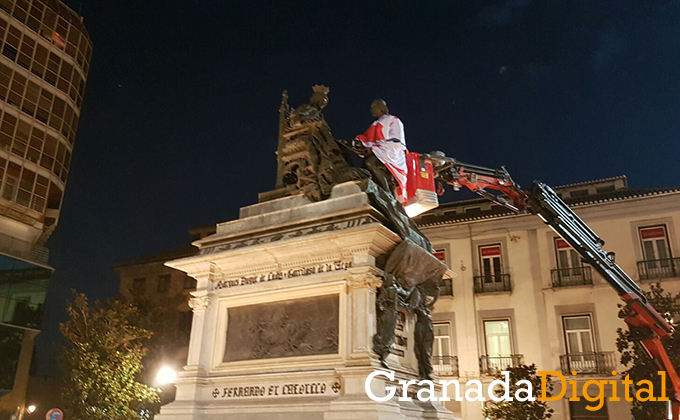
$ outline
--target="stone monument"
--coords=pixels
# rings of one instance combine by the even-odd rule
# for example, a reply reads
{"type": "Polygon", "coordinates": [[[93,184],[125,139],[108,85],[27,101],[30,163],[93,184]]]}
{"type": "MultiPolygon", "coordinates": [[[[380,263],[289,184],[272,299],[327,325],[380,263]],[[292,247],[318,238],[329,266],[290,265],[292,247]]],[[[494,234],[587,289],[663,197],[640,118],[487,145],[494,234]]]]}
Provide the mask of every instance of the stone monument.
{"type": "MultiPolygon", "coordinates": [[[[430,359],[433,336],[429,310],[438,297],[440,280],[447,268],[430,254],[430,245],[392,195],[372,182],[367,171],[349,166],[344,145],[334,139],[322,113],[328,101],[328,88],[316,85],[310,102],[295,110],[288,106],[285,94],[281,105],[276,190],[260,194],[260,203],[240,209],[239,219],[218,224],[216,233],[193,243],[200,249],[198,255],[166,263],[197,279],[197,288],[189,302],[194,311],[187,366],[178,374],[176,400],[162,408],[158,420],[239,420],[454,419],[453,414],[437,402],[399,401],[397,397],[382,403],[370,400],[365,389],[366,377],[377,369],[395,371],[395,383],[381,376],[370,382],[373,395],[384,396],[388,385],[398,385],[396,381],[431,377],[430,359]]],[[[420,389],[414,384],[408,390],[412,396],[420,389]]]]}

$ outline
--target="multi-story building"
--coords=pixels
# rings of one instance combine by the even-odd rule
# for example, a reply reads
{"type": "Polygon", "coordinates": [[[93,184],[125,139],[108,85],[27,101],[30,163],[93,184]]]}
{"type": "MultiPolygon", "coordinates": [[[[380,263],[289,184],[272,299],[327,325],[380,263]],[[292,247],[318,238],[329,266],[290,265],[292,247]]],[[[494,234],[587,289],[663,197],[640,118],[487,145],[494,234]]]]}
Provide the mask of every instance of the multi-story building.
{"type": "MultiPolygon", "coordinates": [[[[184,272],[169,267],[163,264],[168,261],[197,254],[198,250],[195,246],[188,244],[183,246],[158,252],[150,255],[118,263],[114,268],[120,277],[120,283],[119,294],[131,300],[142,298],[163,298],[174,295],[185,295],[186,299],[178,305],[177,310],[181,313],[177,320],[177,328],[180,334],[185,336],[187,343],[190,332],[193,312],[187,303],[190,292],[196,289],[196,280],[188,276],[184,272]]],[[[188,347],[185,343],[172,346],[168,346],[163,349],[162,360],[155,360],[156,366],[144,366],[149,371],[154,372],[163,365],[167,365],[179,371],[186,364],[188,347]]],[[[215,225],[188,230],[191,240],[196,240],[215,233],[215,225]]],[[[166,403],[174,399],[174,387],[167,387],[161,395],[162,402],[166,403]]]]}
{"type": "MultiPolygon", "coordinates": [[[[458,276],[454,279],[445,279],[444,290],[433,311],[435,336],[433,358],[434,371],[442,380],[456,379],[462,384],[472,379],[480,380],[486,389],[494,374],[508,366],[535,363],[539,369],[561,372],[569,380],[577,380],[579,393],[586,380],[612,380],[612,371],[623,371],[616,345],[617,329],[626,325],[618,317],[619,298],[610,286],[590,267],[583,264],[580,257],[536,216],[515,214],[482,198],[445,204],[417,218],[421,230],[428,236],[436,250],[436,256],[445,261],[458,276]]],[[[606,241],[605,250],[614,252],[617,263],[645,289],[653,282],[660,282],[666,291],[680,293],[680,188],[654,189],[632,189],[627,186],[627,178],[620,177],[557,187],[556,192],[606,241]]],[[[197,248],[188,246],[119,264],[117,270],[121,277],[121,295],[160,294],[192,288],[194,283],[185,273],[165,266],[164,261],[196,254],[197,248]]],[[[607,402],[599,412],[586,411],[586,399],[574,403],[563,399],[552,404],[555,420],[588,420],[630,418],[630,405],[626,402],[607,402]]],[[[444,404],[459,417],[468,420],[482,420],[483,402],[451,401],[444,404]]],[[[214,227],[190,232],[195,239],[214,233],[214,227]]],[[[178,362],[187,358],[184,346],[173,354],[180,354],[178,362]]],[[[623,396],[623,388],[616,393],[623,396]]]]}
{"type": "Polygon", "coordinates": [[[4,344],[12,348],[0,362],[0,395],[6,394],[0,400],[0,419],[19,414],[23,409],[26,384],[34,339],[41,325],[42,309],[52,268],[48,264],[48,251],[42,246],[57,225],[69,168],[92,51],[92,44],[79,15],[58,0],[0,0],[0,333],[4,344]]]}
{"type": "MultiPolygon", "coordinates": [[[[616,350],[617,329],[626,325],[618,316],[617,304],[621,302],[614,290],[590,267],[583,264],[579,255],[534,215],[517,215],[484,200],[469,200],[444,205],[418,218],[419,225],[438,251],[438,255],[458,274],[451,291],[437,302],[433,314],[435,326],[434,369],[444,380],[458,379],[461,384],[473,378],[488,386],[493,374],[507,366],[535,363],[539,369],[561,372],[568,380],[577,380],[579,393],[587,380],[615,379],[611,371],[621,372],[620,355],[616,350]]],[[[606,241],[605,250],[614,252],[617,263],[646,290],[652,282],[660,282],[664,289],[675,294],[680,291],[680,189],[628,189],[625,176],[559,187],[555,189],[583,220],[606,241]]],[[[554,419],[590,420],[630,418],[630,405],[626,402],[608,402],[597,412],[586,411],[587,400],[569,402],[566,398],[550,404],[555,410],[554,419]]],[[[482,402],[452,402],[446,405],[460,417],[471,420],[482,420],[482,402]]],[[[624,395],[622,386],[617,395],[624,395]]]]}

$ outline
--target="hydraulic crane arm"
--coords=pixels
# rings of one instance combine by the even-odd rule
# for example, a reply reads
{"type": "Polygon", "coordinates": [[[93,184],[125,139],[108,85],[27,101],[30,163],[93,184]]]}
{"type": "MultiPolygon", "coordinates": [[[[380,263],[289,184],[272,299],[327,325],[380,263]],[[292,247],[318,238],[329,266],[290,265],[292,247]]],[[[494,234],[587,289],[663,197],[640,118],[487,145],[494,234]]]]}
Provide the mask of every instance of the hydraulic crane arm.
{"type": "Polygon", "coordinates": [[[440,151],[422,155],[432,162],[436,181],[440,190],[444,184],[452,185],[455,191],[463,186],[478,194],[518,213],[529,213],[537,215],[561,237],[610,284],[625,303],[628,310],[624,320],[629,327],[631,341],[640,342],[650,356],[667,376],[667,394],[671,400],[674,420],[680,419],[680,378],[662,343],[666,339],[674,332],[673,326],[650,305],[639,286],[623,271],[610,254],[603,250],[604,241],[548,186],[536,180],[531,191],[525,192],[513,181],[505,168],[493,169],[463,163],[452,158],[445,157],[440,151]],[[501,194],[494,194],[488,190],[496,191],[501,194]]]}

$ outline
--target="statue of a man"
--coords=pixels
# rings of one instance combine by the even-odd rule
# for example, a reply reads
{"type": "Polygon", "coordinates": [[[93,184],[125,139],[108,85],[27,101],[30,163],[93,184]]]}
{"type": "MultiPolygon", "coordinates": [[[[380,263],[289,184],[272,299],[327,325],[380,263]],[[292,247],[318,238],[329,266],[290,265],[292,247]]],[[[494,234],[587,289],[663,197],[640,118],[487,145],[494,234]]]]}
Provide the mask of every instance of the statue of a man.
{"type": "Polygon", "coordinates": [[[376,98],[371,105],[371,113],[375,120],[364,134],[356,136],[355,145],[371,151],[364,161],[365,166],[371,173],[374,181],[387,191],[392,192],[396,190],[398,196],[406,197],[406,190],[407,170],[405,157],[406,143],[403,123],[395,116],[391,115],[384,100],[376,98]]]}

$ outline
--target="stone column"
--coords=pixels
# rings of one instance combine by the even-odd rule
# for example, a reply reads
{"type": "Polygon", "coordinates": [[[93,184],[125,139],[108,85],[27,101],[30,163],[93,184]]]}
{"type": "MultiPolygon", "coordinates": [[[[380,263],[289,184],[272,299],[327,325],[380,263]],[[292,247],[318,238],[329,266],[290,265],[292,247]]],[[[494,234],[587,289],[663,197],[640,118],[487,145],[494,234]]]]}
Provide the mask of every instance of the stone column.
{"type": "Polygon", "coordinates": [[[192,324],[190,338],[187,360],[187,366],[185,366],[184,371],[180,376],[185,377],[196,377],[201,376],[209,370],[210,362],[205,355],[205,350],[207,346],[203,346],[203,342],[211,332],[206,331],[206,319],[209,315],[211,303],[211,299],[208,295],[209,281],[207,273],[206,275],[195,275],[197,282],[197,290],[192,293],[193,297],[189,299],[188,304],[193,312],[192,324]]]}
{"type": "Polygon", "coordinates": [[[349,358],[354,361],[348,365],[370,365],[372,346],[372,338],[376,331],[375,321],[376,317],[376,291],[382,284],[382,279],[377,276],[379,270],[373,267],[357,267],[350,270],[347,282],[349,299],[351,307],[349,317],[351,321],[350,334],[350,345],[349,358]]]}

